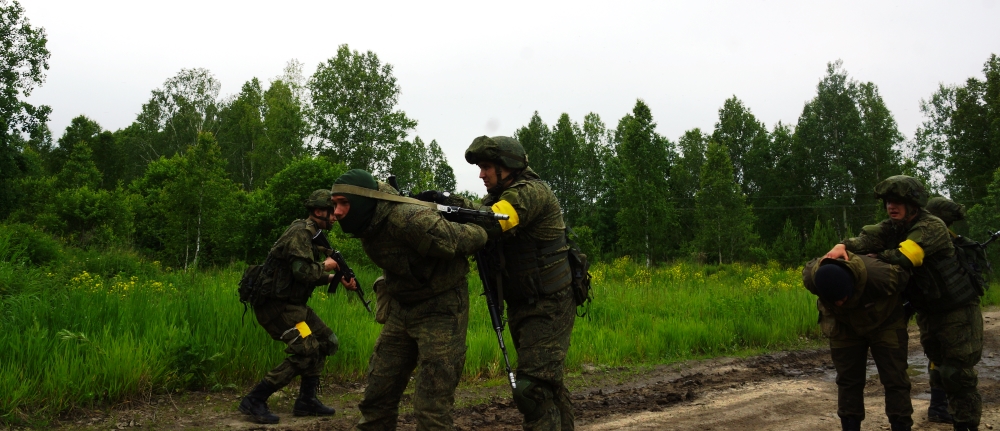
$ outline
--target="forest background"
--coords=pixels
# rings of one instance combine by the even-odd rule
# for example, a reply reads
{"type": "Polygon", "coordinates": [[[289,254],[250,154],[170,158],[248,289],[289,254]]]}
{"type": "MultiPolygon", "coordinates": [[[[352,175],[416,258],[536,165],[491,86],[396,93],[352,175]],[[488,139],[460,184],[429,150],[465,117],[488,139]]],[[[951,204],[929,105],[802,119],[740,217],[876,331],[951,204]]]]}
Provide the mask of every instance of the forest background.
{"type": "MultiPolygon", "coordinates": [[[[0,404],[0,420],[17,423],[94,402],[112,401],[148,391],[232,387],[250,382],[281,354],[252,331],[227,330],[238,315],[233,285],[244,264],[259,262],[291,220],[305,216],[302,201],[313,189],[328,188],[345,169],[362,168],[383,179],[391,173],[409,190],[450,190],[476,197],[476,191],[457,191],[453,168],[435,141],[412,135],[418,121],[396,107],[400,91],[391,66],[371,51],[359,52],[344,45],[312,72],[293,59],[279,78],[247,81],[237,95],[220,96],[220,83],[208,69],[183,69],[153,90],[131,126],[111,131],[81,114],[56,138],[48,126],[49,107],[26,102],[32,90],[43,84],[49,57],[44,29],[32,26],[17,1],[0,0],[0,89],[0,318],[4,326],[24,329],[0,337],[0,391],[12,395],[0,404]]],[[[943,85],[920,104],[925,120],[909,140],[903,136],[874,83],[854,81],[839,61],[831,62],[795,124],[764,125],[736,95],[722,102],[713,130],[692,129],[673,140],[658,133],[652,111],[641,99],[611,127],[595,113],[576,120],[563,113],[549,126],[537,112],[512,134],[526,147],[532,168],[551,184],[582,247],[595,262],[600,289],[624,299],[576,326],[574,339],[584,334],[591,348],[571,351],[569,365],[630,363],[785,346],[816,335],[811,297],[796,284],[796,267],[885,216],[872,191],[877,181],[898,173],[920,177],[935,194],[944,194],[969,207],[968,219],[954,229],[981,241],[1000,226],[1000,58],[991,54],[979,74],[961,83],[943,85]],[[616,345],[615,327],[650,336],[616,345]]],[[[327,370],[348,379],[361,371],[378,328],[343,297],[319,297],[321,315],[339,315],[334,330],[352,332],[327,370]]],[[[467,374],[495,375],[499,365],[481,307],[475,303],[467,374]]],[[[333,229],[331,239],[359,269],[359,277],[368,284],[377,275],[356,241],[333,229]]]]}

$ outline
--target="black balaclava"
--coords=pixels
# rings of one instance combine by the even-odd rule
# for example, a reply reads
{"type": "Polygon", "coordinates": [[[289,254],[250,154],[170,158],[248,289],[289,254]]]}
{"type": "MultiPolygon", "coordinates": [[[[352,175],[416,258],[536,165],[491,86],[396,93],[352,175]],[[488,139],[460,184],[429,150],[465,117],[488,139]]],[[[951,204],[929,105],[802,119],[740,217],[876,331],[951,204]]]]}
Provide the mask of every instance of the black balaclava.
{"type": "MultiPolygon", "coordinates": [[[[334,195],[342,195],[346,197],[350,203],[350,209],[345,217],[339,220],[338,223],[344,232],[350,234],[355,235],[367,228],[374,214],[377,202],[376,199],[350,194],[345,194],[337,193],[334,195]]],[[[333,184],[346,184],[378,190],[378,184],[374,177],[368,172],[358,169],[352,169],[340,176],[333,184]]]]}
{"type": "Polygon", "coordinates": [[[825,300],[831,303],[850,297],[853,293],[854,279],[850,270],[838,264],[831,263],[822,266],[816,270],[814,277],[815,284],[820,297],[825,300]]]}

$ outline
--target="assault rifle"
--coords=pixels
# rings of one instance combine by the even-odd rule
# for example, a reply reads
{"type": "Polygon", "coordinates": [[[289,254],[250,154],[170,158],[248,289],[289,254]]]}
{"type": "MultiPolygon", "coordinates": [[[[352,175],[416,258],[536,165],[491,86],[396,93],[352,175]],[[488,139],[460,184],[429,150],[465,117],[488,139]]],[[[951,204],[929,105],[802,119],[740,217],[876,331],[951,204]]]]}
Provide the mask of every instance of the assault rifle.
{"type": "MultiPolygon", "coordinates": [[[[492,240],[487,242],[486,246],[473,255],[478,269],[479,276],[483,286],[483,295],[486,300],[492,326],[496,334],[499,346],[505,361],[505,367],[512,389],[516,389],[516,381],[510,363],[508,354],[503,337],[504,326],[502,298],[500,294],[500,275],[502,270],[500,260],[502,243],[498,240],[492,240]]],[[[447,220],[459,223],[486,223],[509,219],[509,215],[438,204],[437,208],[447,220]]],[[[387,179],[387,183],[405,196],[414,197],[412,193],[402,191],[398,184],[394,175],[390,175],[387,179]]],[[[448,192],[441,192],[444,197],[448,197],[448,192]]]]}
{"type": "Polygon", "coordinates": [[[501,252],[502,242],[490,240],[485,247],[475,253],[475,259],[480,279],[483,286],[483,296],[485,296],[492,326],[497,336],[498,342],[505,361],[505,365],[511,387],[516,390],[515,376],[512,370],[503,337],[503,332],[505,323],[502,317],[502,299],[499,294],[500,278],[501,271],[499,259],[501,252]]]}
{"type": "Polygon", "coordinates": [[[1000,230],[998,230],[998,231],[991,234],[989,239],[979,245],[983,248],[984,248],[999,237],[1000,237],[1000,230]]]}
{"type": "Polygon", "coordinates": [[[443,205],[439,202],[441,198],[446,198],[450,196],[450,192],[437,192],[439,199],[431,199],[426,197],[421,194],[414,194],[410,191],[401,189],[394,175],[390,175],[387,179],[387,183],[401,193],[402,196],[429,202],[428,206],[435,204],[438,211],[442,213],[447,220],[460,223],[481,223],[509,219],[508,215],[495,213],[491,211],[485,211],[469,209],[456,206],[443,205]]]}
{"type": "MultiPolygon", "coordinates": [[[[316,235],[312,238],[312,242],[325,254],[334,260],[338,265],[338,269],[328,287],[328,293],[335,293],[338,285],[342,279],[347,281],[356,280],[355,273],[348,265],[346,260],[340,252],[332,248],[323,230],[319,230],[316,235]]],[[[359,281],[355,291],[368,312],[372,313],[370,306],[370,301],[366,300],[363,290],[359,281]]]]}

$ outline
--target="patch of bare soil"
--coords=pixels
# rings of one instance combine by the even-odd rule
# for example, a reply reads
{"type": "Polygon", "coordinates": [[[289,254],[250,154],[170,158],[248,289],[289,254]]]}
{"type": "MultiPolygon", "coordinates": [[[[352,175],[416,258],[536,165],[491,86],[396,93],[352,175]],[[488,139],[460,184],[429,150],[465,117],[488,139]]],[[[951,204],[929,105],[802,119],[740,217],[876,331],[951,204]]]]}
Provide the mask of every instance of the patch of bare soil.
{"type": "MultiPolygon", "coordinates": [[[[639,372],[627,369],[598,370],[590,369],[568,379],[576,410],[578,430],[837,430],[835,373],[827,349],[775,353],[747,358],[722,358],[661,366],[639,372]]],[[[73,411],[54,424],[64,430],[93,429],[202,429],[349,430],[360,417],[356,406],[364,390],[361,384],[324,382],[320,397],[339,411],[331,418],[296,418],[290,413],[297,389],[295,384],[271,397],[269,405],[281,418],[281,424],[265,426],[252,423],[235,409],[243,392],[199,393],[153,397],[136,405],[127,403],[100,411],[73,411]]],[[[457,430],[520,430],[520,417],[505,385],[494,382],[464,382],[457,393],[458,403],[454,416],[457,430]]],[[[984,406],[981,430],[1000,429],[1000,311],[985,312],[984,356],[978,367],[984,406]]],[[[925,358],[920,348],[915,324],[910,327],[910,364],[915,430],[950,430],[952,426],[926,422],[929,393],[925,358]]],[[[866,389],[866,417],[862,430],[888,430],[882,390],[873,363],[869,359],[869,380],[866,389]]],[[[409,396],[405,394],[398,429],[415,430],[409,396]]]]}

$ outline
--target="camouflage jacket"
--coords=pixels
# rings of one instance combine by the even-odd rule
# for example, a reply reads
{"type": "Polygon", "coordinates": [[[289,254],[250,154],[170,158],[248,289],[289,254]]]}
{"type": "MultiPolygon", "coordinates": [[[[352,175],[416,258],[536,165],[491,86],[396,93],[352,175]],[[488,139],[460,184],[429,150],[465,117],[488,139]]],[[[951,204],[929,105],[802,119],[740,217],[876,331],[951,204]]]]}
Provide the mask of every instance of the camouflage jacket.
{"type": "Polygon", "coordinates": [[[317,285],[325,284],[328,278],[323,266],[324,255],[318,252],[312,243],[312,239],[320,230],[316,224],[310,219],[298,219],[293,222],[271,248],[268,257],[276,261],[276,298],[292,303],[304,305],[317,285]]]}
{"type": "MultiPolygon", "coordinates": [[[[412,304],[432,298],[446,291],[457,288],[467,288],[468,256],[484,246],[487,239],[485,231],[480,226],[455,223],[445,220],[438,211],[424,206],[379,200],[369,225],[358,236],[366,253],[376,265],[383,269],[385,280],[385,291],[403,305],[412,304]]],[[[383,182],[379,182],[379,191],[398,194],[396,190],[383,182]]]]}
{"type": "Polygon", "coordinates": [[[841,264],[851,272],[855,281],[852,295],[840,307],[817,298],[817,307],[820,313],[820,324],[824,334],[829,337],[835,337],[843,332],[843,325],[847,326],[856,334],[862,336],[876,329],[887,329],[904,328],[906,324],[902,307],[902,293],[910,276],[909,272],[897,265],[893,265],[868,256],[849,253],[849,261],[817,258],[807,263],[803,270],[803,283],[810,292],[816,294],[815,273],[823,264],[841,264]]]}
{"type": "Polygon", "coordinates": [[[917,217],[906,223],[895,222],[888,219],[878,224],[863,227],[861,235],[842,241],[847,250],[859,254],[875,253],[880,260],[913,271],[906,294],[911,303],[920,311],[945,311],[979,302],[978,297],[969,277],[957,260],[951,234],[943,221],[925,210],[921,210],[917,217]]]}
{"type": "Polygon", "coordinates": [[[558,200],[547,183],[541,180],[533,170],[526,167],[510,185],[498,193],[487,195],[483,200],[483,207],[478,207],[469,200],[461,199],[453,203],[468,208],[486,210],[510,215],[510,220],[500,222],[500,233],[490,232],[502,240],[505,266],[503,281],[504,297],[511,300],[530,300],[540,295],[552,294],[568,287],[571,281],[571,275],[567,257],[569,247],[565,241],[566,229],[558,200]]]}

